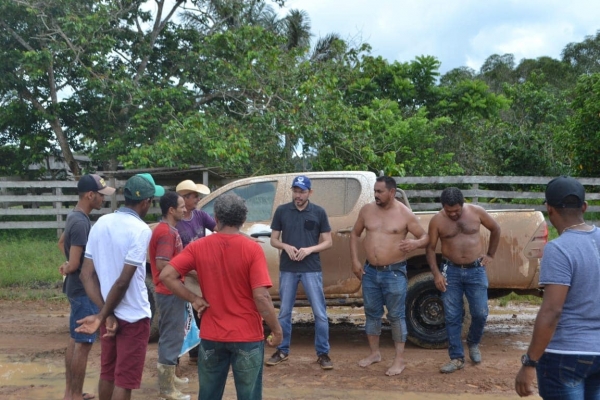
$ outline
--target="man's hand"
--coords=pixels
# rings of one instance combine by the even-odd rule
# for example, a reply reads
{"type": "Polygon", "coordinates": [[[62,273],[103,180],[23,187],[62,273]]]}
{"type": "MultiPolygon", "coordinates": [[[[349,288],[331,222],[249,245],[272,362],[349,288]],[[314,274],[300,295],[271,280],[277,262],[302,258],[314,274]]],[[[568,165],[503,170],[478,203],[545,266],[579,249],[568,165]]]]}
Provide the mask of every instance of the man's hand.
{"type": "Polygon", "coordinates": [[[493,257],[490,256],[486,254],[480,257],[481,261],[481,263],[483,266],[487,266],[488,265],[493,261],[493,257]]]}
{"type": "Polygon", "coordinates": [[[445,277],[440,273],[436,274],[434,274],[434,282],[436,287],[439,291],[444,292],[446,291],[447,281],[445,277]]]}
{"type": "Polygon", "coordinates": [[[353,262],[352,271],[355,276],[360,280],[362,281],[362,278],[365,273],[363,266],[360,262],[353,262]]]}
{"type": "Polygon", "coordinates": [[[401,240],[399,244],[399,248],[402,252],[407,253],[411,252],[419,247],[419,243],[417,240],[413,239],[403,239],[405,240],[401,240]]]}
{"type": "Polygon", "coordinates": [[[84,318],[76,321],[77,324],[81,325],[75,329],[75,332],[88,334],[92,334],[96,332],[99,328],[102,320],[98,314],[94,314],[96,315],[91,315],[84,318]]]}
{"type": "Polygon", "coordinates": [[[291,260],[296,261],[297,259],[298,250],[296,247],[289,245],[285,245],[284,249],[288,255],[291,260]]]}
{"type": "Polygon", "coordinates": [[[118,328],[118,323],[116,318],[114,315],[109,315],[106,319],[105,324],[106,330],[106,332],[103,336],[104,338],[113,337],[116,335],[118,328]]]}
{"type": "Polygon", "coordinates": [[[59,266],[59,271],[62,276],[66,276],[68,273],[68,261],[65,261],[64,263],[59,266]]]}
{"type": "Polygon", "coordinates": [[[528,396],[534,394],[533,381],[536,374],[536,369],[533,367],[522,366],[517,375],[515,379],[515,390],[517,394],[521,397],[528,396]]]}
{"type": "Polygon", "coordinates": [[[272,347],[277,347],[282,341],[283,340],[283,336],[282,331],[278,331],[280,332],[273,332],[268,336],[266,341],[269,346],[272,347]]]}
{"type": "Polygon", "coordinates": [[[191,303],[193,308],[197,311],[198,318],[201,318],[202,313],[210,306],[208,302],[203,298],[199,296],[198,295],[192,303],[191,303]]]}
{"type": "Polygon", "coordinates": [[[300,248],[297,252],[295,261],[302,261],[302,260],[313,252],[311,248],[310,247],[308,248],[300,248]]]}

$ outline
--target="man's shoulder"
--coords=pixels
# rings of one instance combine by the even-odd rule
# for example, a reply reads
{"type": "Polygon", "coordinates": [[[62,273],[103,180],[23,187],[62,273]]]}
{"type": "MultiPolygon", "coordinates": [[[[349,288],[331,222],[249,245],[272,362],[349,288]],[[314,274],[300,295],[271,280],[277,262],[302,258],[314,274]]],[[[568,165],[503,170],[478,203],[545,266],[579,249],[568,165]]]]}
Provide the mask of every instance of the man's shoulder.
{"type": "Polygon", "coordinates": [[[177,234],[177,230],[173,227],[171,227],[168,223],[162,222],[161,222],[156,225],[152,231],[152,237],[158,237],[170,234],[172,232],[177,234]]]}

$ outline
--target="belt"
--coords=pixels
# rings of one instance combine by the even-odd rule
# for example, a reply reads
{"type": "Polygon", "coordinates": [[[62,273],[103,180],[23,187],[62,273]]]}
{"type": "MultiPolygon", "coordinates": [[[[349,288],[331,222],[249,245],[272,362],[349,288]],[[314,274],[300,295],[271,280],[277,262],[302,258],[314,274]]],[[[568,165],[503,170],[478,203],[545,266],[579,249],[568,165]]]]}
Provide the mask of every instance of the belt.
{"type": "Polygon", "coordinates": [[[481,266],[481,259],[478,259],[471,263],[467,264],[457,264],[446,258],[443,258],[443,261],[449,265],[454,267],[463,269],[476,268],[481,266]]]}
{"type": "Polygon", "coordinates": [[[367,260],[366,262],[366,266],[367,266],[381,272],[382,271],[396,271],[400,270],[408,264],[405,260],[391,264],[379,266],[373,265],[367,260]]]}

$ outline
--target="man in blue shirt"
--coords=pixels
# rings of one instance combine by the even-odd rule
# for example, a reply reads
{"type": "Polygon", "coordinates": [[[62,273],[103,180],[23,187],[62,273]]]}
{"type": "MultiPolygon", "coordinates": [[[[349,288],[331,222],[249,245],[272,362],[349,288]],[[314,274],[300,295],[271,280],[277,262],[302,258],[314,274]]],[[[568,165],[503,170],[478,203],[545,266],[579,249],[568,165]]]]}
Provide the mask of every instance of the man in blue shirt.
{"type": "Polygon", "coordinates": [[[280,300],[280,312],[278,318],[283,330],[283,340],[271,358],[266,362],[266,366],[273,366],[287,360],[290,348],[292,321],[292,312],[296,297],[298,283],[302,283],[306,295],[311,305],[315,320],[315,346],[319,364],[322,369],[328,370],[334,367],[329,355],[329,330],[323,286],[319,252],[332,247],[331,229],[325,209],[308,201],[312,192],[310,178],[301,175],[294,179],[292,185],[293,201],[279,206],[276,211],[271,226],[272,231],[270,242],[273,247],[282,250],[280,256],[280,280],[279,284],[280,300]]]}
{"type": "Polygon", "coordinates": [[[563,176],[550,180],[545,192],[547,212],[551,223],[557,230],[560,236],[546,245],[542,259],[539,283],[544,287],[544,296],[535,323],[531,342],[526,354],[522,356],[522,366],[515,380],[515,390],[521,397],[533,394],[533,380],[537,372],[539,394],[544,399],[600,399],[600,306],[600,230],[596,227],[585,223],[583,216],[587,208],[584,187],[574,178],[563,176]]]}

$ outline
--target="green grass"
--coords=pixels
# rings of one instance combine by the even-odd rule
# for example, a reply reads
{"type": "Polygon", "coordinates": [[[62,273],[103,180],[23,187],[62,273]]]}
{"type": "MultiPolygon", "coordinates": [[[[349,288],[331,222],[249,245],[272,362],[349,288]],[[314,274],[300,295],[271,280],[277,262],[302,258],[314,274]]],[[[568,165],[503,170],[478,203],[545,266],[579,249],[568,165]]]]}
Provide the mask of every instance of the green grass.
{"type": "Polygon", "coordinates": [[[58,267],[64,262],[65,258],[56,245],[58,239],[41,235],[41,239],[22,233],[17,237],[5,235],[0,242],[0,299],[31,299],[42,298],[47,299],[61,295],[61,289],[62,277],[58,271],[58,267]]]}
{"type": "Polygon", "coordinates": [[[509,295],[496,299],[499,307],[505,307],[509,305],[509,303],[527,303],[535,305],[540,305],[542,302],[542,297],[535,296],[531,295],[518,295],[514,293],[510,293],[509,295]]]}

